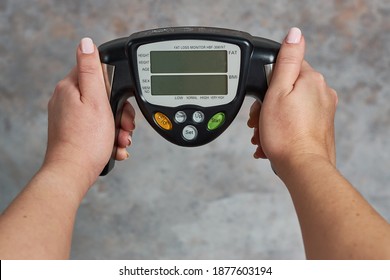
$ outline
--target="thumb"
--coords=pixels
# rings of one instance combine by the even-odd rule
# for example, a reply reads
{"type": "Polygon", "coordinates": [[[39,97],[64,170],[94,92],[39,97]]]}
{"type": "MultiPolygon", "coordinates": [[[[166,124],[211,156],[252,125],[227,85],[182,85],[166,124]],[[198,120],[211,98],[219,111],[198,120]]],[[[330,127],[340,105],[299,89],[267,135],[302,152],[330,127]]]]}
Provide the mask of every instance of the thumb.
{"type": "Polygon", "coordinates": [[[278,55],[269,89],[270,94],[289,94],[292,90],[297,79],[299,75],[304,57],[305,47],[305,42],[300,29],[293,26],[290,30],[282,44],[281,48],[278,55]]]}
{"type": "Polygon", "coordinates": [[[98,99],[101,97],[107,98],[105,90],[105,86],[101,64],[98,51],[91,38],[83,38],[80,43],[79,47],[77,51],[77,58],[78,80],[81,97],[85,98],[91,101],[98,99]]]}

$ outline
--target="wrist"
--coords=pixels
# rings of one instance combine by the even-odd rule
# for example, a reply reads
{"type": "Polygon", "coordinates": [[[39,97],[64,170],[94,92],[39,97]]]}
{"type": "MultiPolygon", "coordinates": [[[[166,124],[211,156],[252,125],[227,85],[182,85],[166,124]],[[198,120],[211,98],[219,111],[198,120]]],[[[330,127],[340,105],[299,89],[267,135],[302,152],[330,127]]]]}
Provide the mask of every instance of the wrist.
{"type": "Polygon", "coordinates": [[[44,164],[43,164],[38,173],[42,175],[47,177],[51,182],[64,188],[67,194],[80,202],[84,197],[94,182],[90,177],[84,170],[80,165],[64,160],[49,161],[45,160],[44,164]]]}
{"type": "Polygon", "coordinates": [[[97,166],[94,164],[97,160],[93,158],[93,154],[85,153],[85,151],[81,148],[76,145],[72,145],[68,143],[63,143],[51,146],[49,142],[48,149],[46,153],[43,165],[44,167],[48,167],[55,172],[60,174],[64,174],[75,178],[84,184],[88,185],[88,189],[95,182],[104,166],[102,167],[97,166]]]}
{"type": "Polygon", "coordinates": [[[334,169],[335,167],[331,160],[326,157],[319,154],[313,154],[309,153],[307,154],[303,153],[305,154],[301,154],[284,158],[277,160],[271,161],[272,166],[275,172],[288,187],[288,181],[289,181],[300,176],[304,176],[306,173],[311,174],[318,169],[323,169],[327,167],[334,169]]]}

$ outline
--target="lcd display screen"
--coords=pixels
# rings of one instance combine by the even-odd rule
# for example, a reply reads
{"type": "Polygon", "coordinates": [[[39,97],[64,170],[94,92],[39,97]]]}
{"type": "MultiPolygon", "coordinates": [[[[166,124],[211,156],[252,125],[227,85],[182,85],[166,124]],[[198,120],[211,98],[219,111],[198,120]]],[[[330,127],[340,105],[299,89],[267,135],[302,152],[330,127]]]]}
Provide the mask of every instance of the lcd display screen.
{"type": "Polygon", "coordinates": [[[227,51],[216,51],[150,51],[151,65],[151,73],[155,74],[174,73],[227,73],[227,51]]]}
{"type": "Polygon", "coordinates": [[[227,95],[228,87],[228,82],[227,75],[156,75],[151,77],[151,94],[154,95],[227,95]]]}

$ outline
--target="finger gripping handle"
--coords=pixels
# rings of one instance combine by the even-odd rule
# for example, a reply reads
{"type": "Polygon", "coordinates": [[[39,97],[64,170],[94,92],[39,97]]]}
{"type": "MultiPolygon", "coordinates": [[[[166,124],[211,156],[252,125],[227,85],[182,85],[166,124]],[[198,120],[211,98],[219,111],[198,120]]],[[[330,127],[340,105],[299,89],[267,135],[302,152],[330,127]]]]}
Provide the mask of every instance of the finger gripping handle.
{"type": "Polygon", "coordinates": [[[115,164],[115,160],[122,113],[123,105],[126,100],[130,97],[134,89],[133,83],[130,76],[128,63],[125,50],[126,48],[127,38],[121,38],[105,43],[99,47],[99,51],[107,93],[114,118],[115,126],[115,137],[112,155],[100,175],[103,176],[109,173],[113,168],[115,164]]]}

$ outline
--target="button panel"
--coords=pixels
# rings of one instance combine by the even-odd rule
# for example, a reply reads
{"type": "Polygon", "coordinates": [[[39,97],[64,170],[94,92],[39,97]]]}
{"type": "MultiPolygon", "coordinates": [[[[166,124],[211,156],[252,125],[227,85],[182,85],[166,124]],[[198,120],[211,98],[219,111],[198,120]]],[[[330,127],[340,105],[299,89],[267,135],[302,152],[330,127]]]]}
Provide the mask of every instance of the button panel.
{"type": "Polygon", "coordinates": [[[202,110],[197,110],[189,108],[184,108],[184,109],[169,113],[155,112],[153,116],[156,124],[162,129],[168,131],[172,131],[173,135],[181,134],[182,139],[189,142],[194,142],[200,137],[199,133],[203,133],[201,138],[208,137],[213,137],[211,136],[203,135],[205,133],[212,133],[223,125],[225,121],[226,116],[224,112],[218,112],[210,117],[209,112],[207,116],[202,110]]]}

